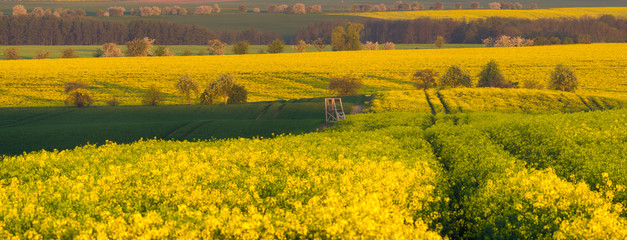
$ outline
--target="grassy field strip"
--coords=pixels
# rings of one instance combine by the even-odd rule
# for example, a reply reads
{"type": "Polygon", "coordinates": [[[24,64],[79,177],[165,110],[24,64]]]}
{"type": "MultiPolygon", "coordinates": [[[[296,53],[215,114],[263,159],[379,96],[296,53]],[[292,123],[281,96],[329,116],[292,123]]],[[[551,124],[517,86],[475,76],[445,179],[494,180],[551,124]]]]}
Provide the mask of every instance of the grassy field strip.
{"type": "Polygon", "coordinates": [[[559,18],[564,17],[569,18],[573,18],[586,16],[597,17],[604,15],[613,15],[620,18],[627,18],[627,7],[588,7],[586,8],[556,8],[546,9],[524,10],[504,10],[478,9],[423,11],[399,11],[377,12],[343,13],[332,13],[328,15],[334,15],[357,16],[373,18],[389,20],[410,20],[424,17],[433,18],[449,18],[468,21],[472,20],[485,19],[491,17],[506,17],[526,19],[559,18]]]}

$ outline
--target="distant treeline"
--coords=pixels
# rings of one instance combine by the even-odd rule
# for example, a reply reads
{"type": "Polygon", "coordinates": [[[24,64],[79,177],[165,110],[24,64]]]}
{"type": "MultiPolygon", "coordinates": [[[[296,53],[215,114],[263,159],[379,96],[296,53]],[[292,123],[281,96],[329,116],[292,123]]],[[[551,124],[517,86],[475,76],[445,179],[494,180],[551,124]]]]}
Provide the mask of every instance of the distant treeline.
{"type": "Polygon", "coordinates": [[[247,41],[251,44],[267,44],[273,40],[282,36],[277,33],[270,31],[262,31],[254,29],[215,32],[197,25],[185,24],[156,20],[134,20],[127,22],[104,20],[96,20],[91,18],[70,16],[66,17],[46,16],[41,17],[31,16],[0,16],[0,45],[97,45],[110,42],[122,44],[134,39],[148,37],[156,40],[155,43],[161,45],[196,45],[207,44],[208,40],[217,39],[230,44],[240,41],[247,41]]]}
{"type": "MultiPolygon", "coordinates": [[[[627,42],[627,19],[618,19],[613,16],[607,15],[596,18],[570,18],[530,20],[510,18],[490,18],[466,22],[449,19],[439,19],[423,18],[412,20],[370,20],[362,22],[365,27],[361,33],[362,41],[381,42],[393,42],[399,44],[422,43],[433,43],[438,36],[442,36],[450,43],[481,43],[484,38],[496,38],[502,35],[522,37],[532,39],[539,37],[549,38],[554,37],[562,38],[567,37],[575,39],[581,35],[589,35],[592,42],[627,42]]],[[[312,24],[297,31],[291,42],[302,40],[310,42],[318,38],[322,38],[329,42],[333,28],[345,25],[346,20],[338,20],[336,21],[324,21],[312,24]]]]}

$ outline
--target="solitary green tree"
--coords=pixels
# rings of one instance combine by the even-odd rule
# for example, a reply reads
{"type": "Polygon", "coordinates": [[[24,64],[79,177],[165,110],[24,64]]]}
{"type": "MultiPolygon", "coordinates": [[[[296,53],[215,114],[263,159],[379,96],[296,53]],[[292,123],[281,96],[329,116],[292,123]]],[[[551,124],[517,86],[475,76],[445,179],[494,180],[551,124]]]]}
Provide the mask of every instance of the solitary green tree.
{"type": "Polygon", "coordinates": [[[417,89],[421,89],[425,90],[429,88],[435,87],[436,83],[436,79],[437,73],[431,69],[422,69],[424,70],[419,70],[415,72],[412,76],[412,77],[414,81],[414,85],[417,89]]]}
{"type": "Polygon", "coordinates": [[[126,43],[127,49],[126,56],[145,56],[152,55],[152,50],[153,44],[155,40],[146,37],[142,39],[140,39],[140,38],[129,41],[126,43]]]}
{"type": "Polygon", "coordinates": [[[234,82],[235,80],[234,76],[230,74],[222,74],[218,80],[213,84],[210,85],[211,89],[212,95],[216,97],[222,98],[223,101],[225,105],[229,102],[228,101],[229,94],[235,84],[234,82]]]}
{"type": "Polygon", "coordinates": [[[189,104],[192,105],[192,103],[191,98],[193,94],[198,95],[199,89],[198,82],[194,81],[192,77],[188,75],[184,75],[186,76],[182,76],[175,86],[179,92],[185,96],[188,100],[189,104]]]}
{"type": "Polygon", "coordinates": [[[147,90],[142,101],[145,105],[157,106],[161,101],[162,101],[163,97],[161,92],[157,86],[153,84],[147,90]]]}
{"type": "Polygon", "coordinates": [[[249,43],[246,41],[240,41],[233,45],[233,50],[234,54],[247,54],[249,49],[249,43]]]}
{"type": "Polygon", "coordinates": [[[569,91],[574,92],[578,86],[578,82],[577,78],[572,70],[562,64],[558,64],[552,73],[550,79],[548,88],[554,90],[569,91]]]}
{"type": "Polygon", "coordinates": [[[334,51],[357,50],[362,50],[362,45],[360,41],[360,33],[364,26],[363,24],[348,22],[345,27],[339,26],[334,29],[332,33],[331,40],[331,44],[334,51]]]}
{"type": "Polygon", "coordinates": [[[334,92],[342,96],[354,95],[358,93],[358,91],[362,88],[362,84],[360,80],[353,78],[343,77],[341,78],[331,78],[329,82],[329,89],[334,92]]]}
{"type": "Polygon", "coordinates": [[[483,68],[484,69],[480,72],[477,87],[506,87],[506,81],[499,69],[496,61],[492,60],[483,68]]]}
{"type": "Polygon", "coordinates": [[[446,43],[445,38],[441,36],[437,36],[436,41],[435,40],[434,45],[438,48],[442,48],[446,43]]]}
{"type": "Polygon", "coordinates": [[[470,76],[466,73],[457,65],[453,65],[448,68],[446,73],[439,79],[438,86],[439,88],[450,87],[472,87],[472,82],[470,76]]]}
{"type": "Polygon", "coordinates": [[[274,40],[268,45],[267,50],[268,53],[282,53],[284,50],[285,45],[284,41],[277,38],[277,39],[274,40]]]}

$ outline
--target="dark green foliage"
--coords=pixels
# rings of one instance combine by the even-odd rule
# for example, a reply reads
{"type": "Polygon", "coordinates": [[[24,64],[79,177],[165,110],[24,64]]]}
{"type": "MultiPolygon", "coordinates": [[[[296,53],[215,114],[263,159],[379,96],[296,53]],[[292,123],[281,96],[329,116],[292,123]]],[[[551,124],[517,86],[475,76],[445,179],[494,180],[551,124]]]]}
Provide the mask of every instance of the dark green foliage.
{"type": "Polygon", "coordinates": [[[190,105],[192,104],[191,97],[192,99],[192,95],[198,95],[199,90],[199,86],[197,82],[190,76],[188,75],[184,75],[186,76],[182,76],[175,86],[177,90],[187,98],[190,105]]]}
{"type": "Polygon", "coordinates": [[[246,41],[240,41],[233,45],[233,53],[236,54],[247,54],[249,50],[249,43],[246,41]]]}
{"type": "Polygon", "coordinates": [[[41,50],[37,52],[34,58],[35,59],[45,59],[49,58],[50,54],[49,52],[44,50],[41,50]]]}
{"type": "Polygon", "coordinates": [[[107,105],[114,107],[112,106],[118,106],[120,103],[115,96],[113,96],[106,101],[107,105]]]}
{"type": "Polygon", "coordinates": [[[334,78],[330,79],[329,84],[329,89],[334,92],[340,95],[341,96],[356,95],[361,88],[362,88],[362,84],[361,80],[355,78],[343,77],[341,78],[334,78]]]}
{"type": "Polygon", "coordinates": [[[92,56],[95,57],[102,57],[104,53],[104,52],[101,48],[97,48],[99,49],[96,49],[96,51],[92,53],[92,56]]]}
{"type": "Polygon", "coordinates": [[[61,50],[61,57],[64,58],[77,58],[78,56],[74,49],[72,48],[69,48],[61,50]]]}
{"type": "Polygon", "coordinates": [[[548,89],[574,92],[578,86],[578,82],[577,78],[574,73],[571,69],[562,64],[558,64],[554,70],[551,75],[548,86],[548,89]]]}
{"type": "Polygon", "coordinates": [[[157,56],[167,56],[169,52],[169,51],[167,47],[162,45],[158,45],[154,51],[154,55],[157,56]]]}
{"type": "Polygon", "coordinates": [[[584,44],[588,44],[592,43],[591,36],[588,34],[582,34],[577,36],[577,43],[584,44]]]}
{"type": "Polygon", "coordinates": [[[472,87],[472,81],[469,75],[463,71],[460,67],[456,65],[451,65],[448,69],[446,73],[439,79],[438,86],[439,88],[454,87],[452,88],[459,87],[472,87]]]}
{"type": "Polygon", "coordinates": [[[89,86],[83,82],[70,82],[65,84],[64,91],[68,96],[64,101],[66,105],[72,105],[78,107],[83,107],[88,106],[94,102],[90,95],[87,91],[89,86]]]}
{"type": "Polygon", "coordinates": [[[163,95],[160,90],[156,85],[151,85],[146,91],[146,92],[143,99],[142,98],[142,103],[145,105],[156,106],[162,102],[163,100],[163,95]]]}
{"type": "Polygon", "coordinates": [[[563,42],[562,40],[562,44],[573,44],[574,42],[572,38],[568,37],[564,37],[563,42]]]}
{"type": "MultiPolygon", "coordinates": [[[[192,51],[188,49],[185,49],[182,55],[183,56],[188,56],[192,55],[192,51]]],[[[198,55],[202,55],[204,54],[200,54],[198,55]]]]}
{"type": "Polygon", "coordinates": [[[345,27],[339,26],[333,29],[331,36],[331,44],[334,51],[341,51],[362,50],[362,45],[360,39],[360,33],[364,26],[363,24],[348,22],[345,27]]]}
{"type": "Polygon", "coordinates": [[[247,90],[242,86],[235,84],[229,93],[228,100],[228,104],[236,104],[243,103],[247,102],[247,98],[248,94],[247,90]]]}
{"type": "Polygon", "coordinates": [[[441,36],[437,36],[436,40],[435,40],[434,44],[437,48],[441,48],[446,44],[446,40],[441,36]]]}
{"type": "Polygon", "coordinates": [[[543,37],[536,37],[534,40],[534,45],[539,46],[546,45],[550,45],[550,41],[547,39],[543,37]]]}
{"type": "Polygon", "coordinates": [[[270,43],[267,48],[267,52],[270,53],[282,53],[284,50],[285,45],[284,41],[279,39],[276,39],[270,43]]]}
{"type": "Polygon", "coordinates": [[[560,45],[561,43],[561,42],[560,38],[556,37],[553,37],[549,40],[552,45],[560,45]]]}
{"type": "Polygon", "coordinates": [[[500,88],[509,87],[508,83],[503,76],[497,64],[494,60],[491,60],[482,70],[478,76],[479,80],[477,86],[478,87],[496,87],[500,88]]]}
{"type": "Polygon", "coordinates": [[[423,89],[425,90],[436,86],[436,80],[437,74],[434,70],[430,69],[422,69],[424,70],[419,70],[415,72],[412,76],[413,77],[414,85],[417,89],[423,89]]]}
{"type": "Polygon", "coordinates": [[[124,54],[127,56],[147,56],[152,54],[152,52],[151,52],[153,44],[155,40],[146,37],[142,39],[135,39],[126,43],[127,48],[127,52],[124,54]]]}

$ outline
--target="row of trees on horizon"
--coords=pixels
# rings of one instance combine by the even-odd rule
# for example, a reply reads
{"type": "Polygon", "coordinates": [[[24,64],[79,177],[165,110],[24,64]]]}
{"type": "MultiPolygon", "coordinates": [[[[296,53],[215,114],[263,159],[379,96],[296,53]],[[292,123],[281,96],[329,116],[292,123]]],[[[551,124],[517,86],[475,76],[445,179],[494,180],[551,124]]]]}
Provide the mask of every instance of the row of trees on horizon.
{"type": "MultiPolygon", "coordinates": [[[[62,17],[46,16],[42,17],[26,16],[0,16],[0,45],[99,45],[105,43],[123,43],[138,38],[148,37],[163,45],[205,45],[209,39],[217,39],[228,44],[244,41],[254,45],[265,45],[278,38],[284,40],[283,36],[273,31],[264,31],[256,29],[236,30],[215,32],[198,25],[176,23],[167,21],[142,19],[125,22],[104,20],[82,17],[62,17]]],[[[450,43],[483,43],[484,39],[491,38],[495,39],[503,35],[531,39],[541,38],[580,39],[585,36],[586,42],[627,42],[627,20],[608,15],[596,18],[587,17],[579,18],[545,19],[531,20],[508,18],[491,18],[466,22],[449,19],[437,19],[423,18],[412,20],[368,20],[359,22],[365,26],[359,34],[362,41],[378,42],[383,43],[390,42],[398,44],[433,43],[438,36],[442,36],[450,43]]],[[[310,43],[320,38],[329,44],[332,39],[332,32],[337,26],[346,26],[347,20],[329,20],[310,24],[309,26],[299,29],[291,39],[286,41],[296,45],[302,40],[310,43]]]]}

